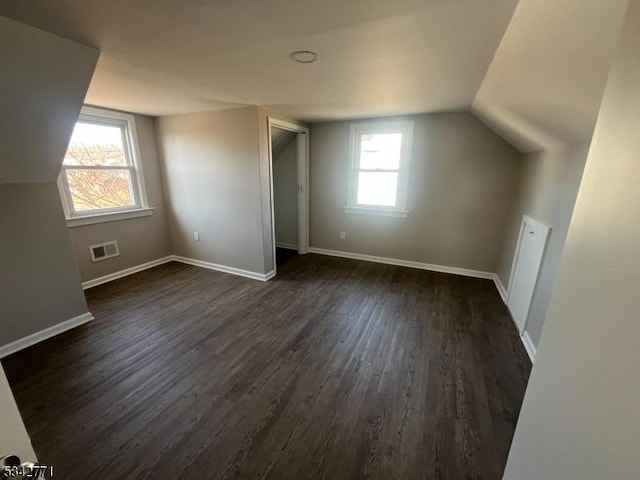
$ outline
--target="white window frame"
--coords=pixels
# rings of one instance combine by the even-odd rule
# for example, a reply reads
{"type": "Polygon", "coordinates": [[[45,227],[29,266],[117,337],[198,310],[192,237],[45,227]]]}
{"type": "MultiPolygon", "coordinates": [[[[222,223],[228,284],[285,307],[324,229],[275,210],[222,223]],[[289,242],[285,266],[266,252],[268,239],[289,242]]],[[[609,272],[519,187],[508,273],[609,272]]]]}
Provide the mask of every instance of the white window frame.
{"type": "Polygon", "coordinates": [[[148,203],[140,154],[134,115],[90,106],[83,106],[77,121],[81,121],[101,125],[112,125],[122,128],[124,133],[124,141],[125,155],[129,164],[125,166],[113,166],[79,167],[89,169],[116,169],[121,170],[126,169],[130,171],[134,201],[134,205],[118,208],[108,208],[79,212],[75,210],[65,171],[67,168],[74,169],[78,167],[62,165],[58,181],[58,185],[68,226],[72,227],[97,223],[121,220],[151,215],[153,210],[148,203]]]}
{"type": "MultiPolygon", "coordinates": [[[[350,127],[350,153],[349,174],[348,195],[347,204],[344,208],[344,213],[374,215],[403,218],[408,217],[407,202],[409,175],[409,168],[412,146],[414,121],[386,121],[382,122],[352,123],[350,127]],[[358,184],[359,172],[368,170],[361,169],[359,164],[361,144],[360,139],[362,135],[383,133],[402,133],[402,140],[396,197],[396,206],[363,205],[357,203],[358,184]]],[[[371,170],[375,171],[385,171],[383,170],[371,170]]]]}

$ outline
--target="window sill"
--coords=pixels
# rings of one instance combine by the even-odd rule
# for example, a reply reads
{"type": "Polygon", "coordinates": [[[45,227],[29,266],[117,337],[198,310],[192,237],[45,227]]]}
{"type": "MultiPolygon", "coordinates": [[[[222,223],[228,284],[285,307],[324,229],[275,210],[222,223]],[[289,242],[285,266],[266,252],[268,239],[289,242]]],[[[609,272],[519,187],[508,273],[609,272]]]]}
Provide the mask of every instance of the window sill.
{"type": "Polygon", "coordinates": [[[154,208],[147,207],[139,209],[127,211],[105,213],[75,217],[73,218],[67,218],[67,226],[70,228],[100,223],[111,222],[143,217],[152,216],[154,208]]]}
{"type": "Polygon", "coordinates": [[[356,207],[344,206],[343,209],[344,213],[350,214],[354,214],[376,216],[390,217],[399,218],[407,218],[409,213],[408,211],[398,210],[391,210],[372,208],[360,207],[356,207]]]}

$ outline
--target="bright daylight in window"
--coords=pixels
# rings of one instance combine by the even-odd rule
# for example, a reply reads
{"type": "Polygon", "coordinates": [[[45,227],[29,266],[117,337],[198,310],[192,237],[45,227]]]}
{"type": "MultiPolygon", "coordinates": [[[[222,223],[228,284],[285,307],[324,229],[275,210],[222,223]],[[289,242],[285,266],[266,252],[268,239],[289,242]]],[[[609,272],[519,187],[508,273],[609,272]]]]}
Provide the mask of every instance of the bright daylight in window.
{"type": "Polygon", "coordinates": [[[360,213],[399,216],[406,216],[406,194],[408,175],[408,159],[413,127],[413,122],[390,122],[370,124],[353,124],[351,128],[352,168],[350,180],[349,205],[344,209],[349,213],[360,213]]]}
{"type": "Polygon", "coordinates": [[[103,110],[85,108],[75,126],[63,163],[60,179],[60,186],[66,213],[68,219],[144,209],[146,205],[143,186],[140,182],[141,174],[135,154],[137,150],[132,116],[103,110]]]}

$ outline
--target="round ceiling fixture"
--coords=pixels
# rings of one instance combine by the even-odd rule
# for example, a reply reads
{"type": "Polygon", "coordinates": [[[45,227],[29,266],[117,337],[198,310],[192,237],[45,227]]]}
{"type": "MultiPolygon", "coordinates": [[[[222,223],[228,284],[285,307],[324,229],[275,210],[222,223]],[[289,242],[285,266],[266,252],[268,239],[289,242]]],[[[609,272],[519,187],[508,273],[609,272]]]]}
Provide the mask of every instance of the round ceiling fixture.
{"type": "Polygon", "coordinates": [[[296,51],[290,54],[290,58],[294,61],[298,63],[308,64],[317,62],[319,60],[319,56],[317,53],[310,51],[303,50],[301,51],[296,51]]]}

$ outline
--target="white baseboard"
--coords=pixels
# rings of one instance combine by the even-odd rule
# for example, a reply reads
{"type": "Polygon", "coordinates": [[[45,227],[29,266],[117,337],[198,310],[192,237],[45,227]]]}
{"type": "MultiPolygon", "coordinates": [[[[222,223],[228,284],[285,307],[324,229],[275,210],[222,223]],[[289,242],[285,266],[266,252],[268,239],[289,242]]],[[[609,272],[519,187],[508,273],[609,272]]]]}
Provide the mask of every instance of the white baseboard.
{"type": "Polygon", "coordinates": [[[298,251],[298,246],[294,244],[292,244],[277,242],[276,245],[276,247],[286,249],[298,251]]]}
{"type": "Polygon", "coordinates": [[[174,261],[231,274],[237,275],[262,281],[266,281],[275,276],[275,270],[264,274],[211,263],[182,256],[172,255],[158,259],[91,280],[81,283],[84,290],[125,277],[166,263],[174,261]]]}
{"type": "Polygon", "coordinates": [[[522,342],[533,365],[536,356],[537,350],[530,337],[527,331],[525,330],[521,337],[522,342]]]}
{"type": "MultiPolygon", "coordinates": [[[[261,281],[266,281],[274,277],[276,274],[275,270],[263,274],[211,263],[185,257],[172,255],[165,257],[85,282],[81,285],[86,289],[112,281],[159,265],[174,261],[231,274],[237,275],[261,281]]],[[[95,318],[88,312],[81,315],[52,326],[40,331],[0,347],[0,358],[2,358],[47,339],[90,321],[95,318]]]]}
{"type": "Polygon", "coordinates": [[[354,259],[379,263],[406,267],[432,271],[485,279],[494,279],[495,273],[439,265],[389,258],[339,251],[311,247],[308,252],[319,254],[338,257],[354,259]]]}
{"type": "Polygon", "coordinates": [[[99,285],[110,282],[117,279],[148,269],[167,263],[173,260],[173,256],[171,255],[148,262],[100,277],[82,283],[83,290],[99,285]]]}
{"type": "Polygon", "coordinates": [[[497,289],[504,303],[506,304],[507,300],[507,292],[502,282],[497,274],[494,274],[494,275],[493,279],[497,289]]]}
{"type": "Polygon", "coordinates": [[[236,275],[262,281],[266,281],[275,276],[275,272],[273,271],[264,274],[222,265],[212,263],[191,258],[173,255],[172,260],[191,265],[236,275]]]}
{"type": "Polygon", "coordinates": [[[0,347],[0,358],[3,358],[21,350],[71,329],[88,322],[94,319],[91,313],[88,312],[57,324],[35,333],[22,338],[0,347]]]}
{"type": "MultiPolygon", "coordinates": [[[[533,365],[535,359],[536,353],[536,348],[531,339],[526,329],[520,336],[521,341],[533,365]]],[[[497,289],[504,302],[507,309],[508,314],[511,319],[516,330],[519,331],[519,327],[516,322],[507,305],[507,297],[506,290],[504,286],[499,278],[496,273],[494,280],[497,289]]]]}

